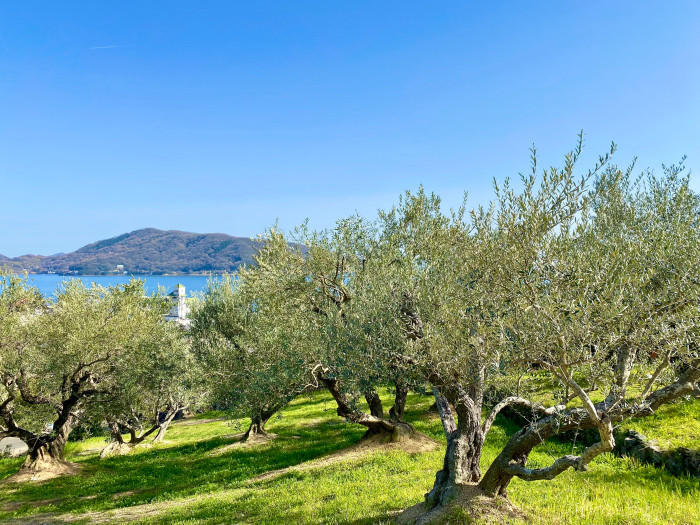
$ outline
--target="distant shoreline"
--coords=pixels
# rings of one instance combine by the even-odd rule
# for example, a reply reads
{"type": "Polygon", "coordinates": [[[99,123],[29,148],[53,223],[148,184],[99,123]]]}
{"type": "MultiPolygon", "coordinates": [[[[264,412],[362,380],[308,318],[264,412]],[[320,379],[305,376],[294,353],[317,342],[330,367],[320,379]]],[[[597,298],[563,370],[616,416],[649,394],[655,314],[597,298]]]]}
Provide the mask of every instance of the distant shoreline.
{"type": "Polygon", "coordinates": [[[195,273],[130,273],[132,272],[124,273],[69,273],[47,272],[40,272],[21,270],[15,270],[16,273],[25,273],[29,275],[52,275],[64,277],[108,277],[112,276],[117,277],[130,277],[167,276],[171,277],[180,276],[196,276],[198,277],[221,276],[234,273],[236,272],[217,272],[195,273]]]}
{"type": "Polygon", "coordinates": [[[187,276],[220,275],[235,271],[242,265],[253,264],[255,256],[261,246],[260,242],[253,239],[217,233],[197,233],[174,230],[160,230],[153,228],[144,228],[86,245],[72,252],[46,256],[29,254],[11,258],[0,254],[0,267],[7,267],[16,272],[26,272],[36,275],[52,272],[58,275],[71,276],[83,275],[90,276],[136,275],[143,276],[187,276]]]}
{"type": "Polygon", "coordinates": [[[91,283],[106,287],[111,286],[121,286],[135,279],[143,282],[147,293],[156,293],[163,290],[167,292],[171,290],[177,285],[185,286],[188,296],[205,291],[211,282],[217,282],[223,279],[221,275],[165,275],[161,274],[155,275],[137,275],[111,274],[103,275],[43,273],[32,273],[26,275],[29,284],[37,288],[46,297],[51,297],[68,282],[75,281],[80,281],[88,287],[91,283]]]}

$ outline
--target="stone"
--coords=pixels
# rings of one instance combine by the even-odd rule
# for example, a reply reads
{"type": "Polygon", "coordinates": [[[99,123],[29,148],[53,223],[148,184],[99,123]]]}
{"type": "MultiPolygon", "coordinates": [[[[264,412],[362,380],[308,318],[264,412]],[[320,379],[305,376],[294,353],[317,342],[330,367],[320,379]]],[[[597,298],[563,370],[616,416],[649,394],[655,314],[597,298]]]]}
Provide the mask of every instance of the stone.
{"type": "Polygon", "coordinates": [[[0,456],[7,457],[19,457],[25,455],[28,451],[28,445],[20,439],[15,437],[7,437],[0,440],[0,456]]]}

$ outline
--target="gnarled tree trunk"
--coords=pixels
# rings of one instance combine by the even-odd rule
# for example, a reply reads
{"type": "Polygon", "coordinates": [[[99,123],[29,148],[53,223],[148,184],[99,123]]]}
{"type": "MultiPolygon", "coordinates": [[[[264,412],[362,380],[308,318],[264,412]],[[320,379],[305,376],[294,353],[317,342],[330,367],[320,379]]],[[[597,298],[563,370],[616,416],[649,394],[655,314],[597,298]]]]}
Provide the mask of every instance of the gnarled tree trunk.
{"type": "Polygon", "coordinates": [[[435,483],[431,491],[426,494],[426,502],[430,508],[448,503],[456,493],[458,486],[479,481],[481,474],[479,465],[484,439],[483,433],[480,423],[480,409],[467,396],[462,396],[453,403],[458,416],[456,422],[447,398],[441,394],[435,389],[436,402],[447,440],[447,447],[444,458],[443,467],[436,475],[435,483]]]}
{"type": "Polygon", "coordinates": [[[403,421],[405,406],[408,392],[409,388],[400,383],[396,383],[395,388],[395,395],[394,404],[390,410],[389,415],[391,420],[396,421],[403,421]]]}
{"type": "MultiPolygon", "coordinates": [[[[659,407],[684,395],[700,392],[700,360],[694,360],[675,382],[648,395],[641,403],[629,404],[621,403],[616,400],[611,404],[609,398],[597,404],[593,405],[584,393],[579,390],[579,395],[584,401],[585,408],[574,408],[558,411],[544,410],[545,416],[534,421],[514,434],[489,468],[479,484],[482,491],[489,496],[506,496],[507,487],[514,476],[530,481],[535,480],[552,479],[569,468],[584,470],[591,459],[604,452],[612,450],[614,439],[612,435],[612,423],[633,417],[642,417],[652,415],[659,407]],[[567,455],[559,458],[547,467],[536,469],[526,469],[525,464],[532,449],[553,435],[574,430],[592,429],[598,427],[601,441],[589,447],[579,456],[567,455]]],[[[617,374],[625,376],[617,382],[618,388],[615,398],[626,385],[627,367],[623,358],[617,374]]]]}
{"type": "Polygon", "coordinates": [[[384,413],[382,401],[374,388],[372,388],[365,393],[365,398],[368,404],[370,410],[370,414],[375,417],[380,418],[384,418],[384,413]]]}
{"type": "Polygon", "coordinates": [[[337,379],[333,378],[320,378],[335,400],[337,405],[337,414],[351,422],[365,426],[368,429],[362,439],[367,439],[371,437],[379,436],[381,441],[392,442],[398,442],[415,433],[413,427],[406,423],[398,421],[394,421],[363,412],[354,407],[340,388],[337,379]]]}
{"type": "Polygon", "coordinates": [[[251,416],[251,423],[248,429],[242,437],[240,441],[245,441],[259,437],[268,437],[269,435],[265,429],[265,426],[269,419],[277,412],[277,408],[264,408],[251,416]]]}
{"type": "MultiPolygon", "coordinates": [[[[115,421],[110,421],[109,423],[110,433],[110,437],[112,441],[122,445],[124,442],[119,426],[119,424],[115,421]]],[[[132,438],[134,437],[132,432],[132,438]]]]}
{"type": "MultiPolygon", "coordinates": [[[[123,439],[119,423],[115,421],[111,421],[108,423],[110,430],[110,442],[100,451],[100,459],[111,456],[128,454],[134,445],[131,443],[126,443],[123,439]]],[[[135,432],[131,429],[129,429],[131,432],[132,442],[135,436],[135,432]]]]}
{"type": "Polygon", "coordinates": [[[180,412],[186,408],[178,405],[172,406],[174,407],[169,407],[159,424],[157,433],[153,440],[153,443],[161,442],[164,438],[168,428],[170,424],[177,415],[180,412]]]}
{"type": "Polygon", "coordinates": [[[71,416],[56,432],[49,435],[45,435],[35,436],[27,441],[29,449],[25,460],[20,468],[18,475],[26,474],[30,476],[48,474],[52,475],[72,472],[76,469],[65,461],[64,451],[67,440],[72,429],[73,419],[71,416]]]}

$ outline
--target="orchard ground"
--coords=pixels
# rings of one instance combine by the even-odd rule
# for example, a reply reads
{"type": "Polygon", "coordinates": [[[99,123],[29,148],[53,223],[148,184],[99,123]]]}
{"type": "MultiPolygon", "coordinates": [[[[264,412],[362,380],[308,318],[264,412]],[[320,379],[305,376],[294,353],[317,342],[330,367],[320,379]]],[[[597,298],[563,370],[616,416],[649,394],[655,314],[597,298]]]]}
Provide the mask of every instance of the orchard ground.
{"type": "MultiPolygon", "coordinates": [[[[407,452],[394,447],[354,448],[365,428],[344,422],[335,413],[336,406],[328,392],[319,392],[296,400],[268,423],[268,430],[278,436],[271,442],[253,445],[231,445],[248,424],[245,420],[227,420],[222,414],[208,413],[174,424],[161,445],[137,448],[129,455],[99,460],[98,453],[105,444],[104,437],[69,443],[66,458],[82,467],[79,474],[37,483],[16,484],[0,481],[0,523],[101,523],[199,524],[222,523],[391,523],[398,513],[423,499],[443,461],[445,441],[439,418],[427,410],[434,398],[411,393],[408,400],[406,420],[439,443],[433,451],[407,452]]],[[[509,488],[509,497],[527,516],[528,522],[539,524],[700,524],[700,478],[674,477],[663,470],[607,454],[595,459],[588,472],[568,471],[551,482],[527,482],[516,479],[509,488]]],[[[700,446],[700,399],[663,407],[658,416],[624,424],[658,440],[665,447],[683,446],[696,449],[700,446]]],[[[482,460],[482,469],[492,461],[516,427],[500,417],[487,439],[482,460]]],[[[548,442],[534,451],[528,463],[537,466],[550,464],[553,458],[572,452],[572,444],[548,442]]],[[[4,459],[0,461],[0,480],[4,480],[17,470],[22,459],[4,459]]],[[[468,516],[453,516],[452,523],[471,523],[468,516]]],[[[383,390],[382,395],[389,404],[390,393],[383,390]]]]}

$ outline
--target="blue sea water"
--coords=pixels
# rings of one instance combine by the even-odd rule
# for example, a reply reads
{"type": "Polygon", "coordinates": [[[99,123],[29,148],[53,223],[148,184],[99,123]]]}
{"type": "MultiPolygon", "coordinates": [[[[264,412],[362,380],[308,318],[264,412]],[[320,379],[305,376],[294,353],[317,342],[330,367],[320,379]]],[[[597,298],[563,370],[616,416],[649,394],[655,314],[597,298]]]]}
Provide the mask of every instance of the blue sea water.
{"type": "MultiPolygon", "coordinates": [[[[90,276],[78,275],[38,274],[29,274],[28,279],[30,284],[38,288],[45,297],[52,297],[65,281],[80,279],[87,287],[94,283],[103,286],[112,286],[129,282],[132,277],[127,275],[90,276]]],[[[148,275],[150,276],[136,276],[136,278],[143,280],[148,293],[157,292],[160,286],[166,293],[170,293],[177,283],[185,286],[187,295],[191,296],[206,289],[208,281],[220,278],[216,276],[183,275],[178,276],[148,275]]]]}

